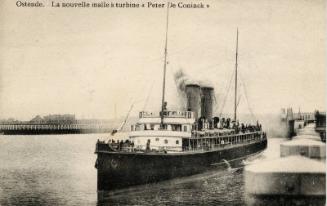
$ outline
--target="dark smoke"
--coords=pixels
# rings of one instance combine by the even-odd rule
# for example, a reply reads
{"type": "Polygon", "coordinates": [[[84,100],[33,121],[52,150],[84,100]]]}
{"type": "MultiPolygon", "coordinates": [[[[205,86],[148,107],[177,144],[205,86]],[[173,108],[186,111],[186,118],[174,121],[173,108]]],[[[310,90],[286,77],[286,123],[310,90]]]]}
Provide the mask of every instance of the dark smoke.
{"type": "Polygon", "coordinates": [[[201,87],[213,87],[212,83],[208,81],[202,80],[197,80],[193,78],[191,78],[186,74],[185,73],[182,69],[179,69],[174,75],[174,77],[177,89],[180,91],[184,92],[185,90],[185,86],[188,84],[195,84],[200,86],[201,87]]]}
{"type": "Polygon", "coordinates": [[[186,108],[186,101],[185,87],[187,83],[188,78],[185,73],[184,73],[182,69],[179,69],[174,75],[175,85],[176,83],[178,97],[180,104],[181,105],[182,105],[184,111],[186,108]]]}
{"type": "Polygon", "coordinates": [[[209,81],[199,80],[195,80],[194,78],[190,78],[182,69],[179,69],[174,75],[174,79],[177,87],[180,92],[184,92],[185,90],[185,86],[188,84],[195,84],[200,86],[201,87],[213,87],[213,86],[209,81]]]}
{"type": "Polygon", "coordinates": [[[180,102],[184,109],[186,108],[186,98],[185,89],[186,85],[191,84],[195,84],[200,86],[201,87],[213,87],[213,86],[210,82],[202,80],[196,80],[193,78],[189,77],[189,75],[185,74],[185,72],[181,69],[180,69],[174,73],[174,78],[177,89],[178,97],[180,102]]]}
{"type": "Polygon", "coordinates": [[[178,90],[180,91],[178,92],[184,92],[185,90],[185,88],[186,84],[190,83],[189,78],[183,71],[184,70],[180,69],[174,74],[174,79],[178,90]]]}

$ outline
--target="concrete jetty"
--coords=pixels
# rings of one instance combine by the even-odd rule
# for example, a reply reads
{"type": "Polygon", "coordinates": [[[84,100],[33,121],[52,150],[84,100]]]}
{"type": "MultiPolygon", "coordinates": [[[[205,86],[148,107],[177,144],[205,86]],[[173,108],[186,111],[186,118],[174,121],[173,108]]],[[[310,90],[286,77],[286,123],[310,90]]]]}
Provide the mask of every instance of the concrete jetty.
{"type": "Polygon", "coordinates": [[[292,141],[288,141],[280,144],[280,155],[281,157],[285,157],[293,155],[300,155],[311,158],[316,158],[321,159],[326,158],[326,144],[320,141],[317,141],[313,139],[309,138],[307,139],[303,138],[299,138],[292,141]]]}
{"type": "Polygon", "coordinates": [[[319,136],[314,129],[314,125],[310,124],[304,128],[299,130],[298,135],[291,140],[280,143],[280,158],[258,162],[246,166],[244,170],[245,189],[248,205],[325,205],[326,199],[326,144],[322,142],[319,136]]]}
{"type": "Polygon", "coordinates": [[[321,140],[319,136],[315,135],[312,135],[305,134],[301,135],[298,135],[293,138],[293,140],[304,139],[308,139],[318,141],[320,142],[321,140]]]}
{"type": "Polygon", "coordinates": [[[297,130],[297,136],[295,136],[295,138],[298,137],[302,136],[302,135],[317,136],[320,141],[320,135],[317,131],[316,133],[315,124],[311,123],[312,124],[309,124],[305,127],[301,129],[297,130]]]}
{"type": "Polygon", "coordinates": [[[319,161],[310,159],[302,156],[289,156],[289,157],[277,159],[275,160],[253,164],[246,168],[245,173],[245,188],[248,193],[255,195],[317,195],[324,196],[326,192],[325,187],[325,164],[319,161]]]}
{"type": "Polygon", "coordinates": [[[308,124],[307,126],[303,128],[298,130],[298,135],[294,137],[291,141],[287,141],[280,144],[280,157],[286,157],[292,155],[301,155],[309,158],[313,158],[322,159],[326,158],[326,145],[325,143],[321,141],[320,134],[315,131],[315,124],[308,124]]]}

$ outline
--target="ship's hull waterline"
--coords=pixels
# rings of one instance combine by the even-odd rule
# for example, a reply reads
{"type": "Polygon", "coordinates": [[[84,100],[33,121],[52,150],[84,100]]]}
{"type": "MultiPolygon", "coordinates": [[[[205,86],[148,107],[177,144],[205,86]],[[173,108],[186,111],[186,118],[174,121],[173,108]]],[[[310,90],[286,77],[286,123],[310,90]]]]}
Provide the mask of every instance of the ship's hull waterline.
{"type": "Polygon", "coordinates": [[[249,143],[230,146],[212,151],[200,152],[191,152],[176,154],[145,153],[115,152],[104,151],[105,145],[102,143],[97,143],[97,161],[96,165],[97,169],[97,190],[112,190],[130,186],[157,182],[183,176],[189,176],[194,174],[198,174],[211,169],[226,165],[226,161],[231,162],[244,159],[251,155],[259,152],[263,150],[267,147],[267,139],[249,143]]]}

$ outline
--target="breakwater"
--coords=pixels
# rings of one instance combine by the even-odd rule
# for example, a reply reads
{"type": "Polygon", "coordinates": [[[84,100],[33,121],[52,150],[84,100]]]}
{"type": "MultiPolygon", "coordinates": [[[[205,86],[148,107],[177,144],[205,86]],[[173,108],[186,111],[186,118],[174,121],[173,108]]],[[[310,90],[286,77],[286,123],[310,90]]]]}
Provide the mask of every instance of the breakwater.
{"type": "Polygon", "coordinates": [[[316,124],[310,124],[305,127],[298,130],[298,135],[291,140],[280,143],[280,156],[272,160],[258,161],[245,167],[245,190],[247,198],[247,205],[278,205],[325,205],[326,199],[326,144],[322,142],[318,132],[315,131],[316,124]]]}

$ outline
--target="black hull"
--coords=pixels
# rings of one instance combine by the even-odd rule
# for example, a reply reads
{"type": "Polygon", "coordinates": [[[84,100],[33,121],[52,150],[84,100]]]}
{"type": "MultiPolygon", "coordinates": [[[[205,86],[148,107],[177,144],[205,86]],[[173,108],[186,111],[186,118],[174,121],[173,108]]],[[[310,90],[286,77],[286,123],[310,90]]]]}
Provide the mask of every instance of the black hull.
{"type": "Polygon", "coordinates": [[[217,150],[198,153],[166,154],[137,153],[113,152],[106,151],[105,145],[97,145],[97,159],[96,166],[98,170],[97,173],[98,176],[97,185],[98,190],[112,190],[125,187],[162,181],[178,177],[187,176],[200,173],[219,166],[226,165],[225,161],[240,160],[245,158],[252,154],[262,151],[267,147],[267,140],[265,139],[262,141],[232,146],[231,146],[217,150]]]}

